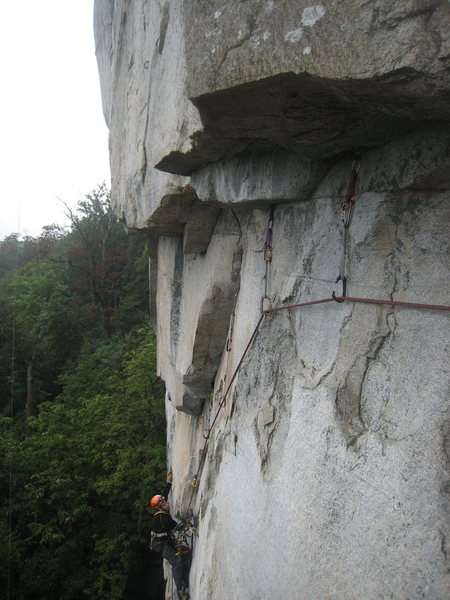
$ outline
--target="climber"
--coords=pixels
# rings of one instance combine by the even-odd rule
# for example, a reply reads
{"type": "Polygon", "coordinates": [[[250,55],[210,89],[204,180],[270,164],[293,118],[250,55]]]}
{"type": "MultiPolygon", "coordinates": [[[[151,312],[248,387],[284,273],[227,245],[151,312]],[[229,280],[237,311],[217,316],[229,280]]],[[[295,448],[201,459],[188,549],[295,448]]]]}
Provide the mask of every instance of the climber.
{"type": "Polygon", "coordinates": [[[180,600],[189,600],[189,579],[190,555],[182,554],[177,551],[177,546],[175,538],[175,533],[183,525],[176,522],[170,515],[170,508],[167,498],[172,485],[172,471],[169,471],[167,478],[167,487],[164,495],[156,495],[151,498],[150,503],[151,507],[156,510],[152,522],[152,549],[161,554],[172,566],[172,574],[177,590],[178,596],[180,600]]]}

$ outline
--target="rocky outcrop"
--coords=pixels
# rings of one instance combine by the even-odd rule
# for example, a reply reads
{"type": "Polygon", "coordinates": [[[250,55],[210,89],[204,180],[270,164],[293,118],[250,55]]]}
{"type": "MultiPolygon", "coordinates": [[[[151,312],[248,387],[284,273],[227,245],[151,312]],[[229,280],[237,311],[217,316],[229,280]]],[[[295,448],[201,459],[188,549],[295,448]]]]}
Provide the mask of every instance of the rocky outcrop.
{"type": "Polygon", "coordinates": [[[348,0],[311,5],[305,2],[248,0],[244,2],[155,1],[137,2],[98,0],[95,11],[95,26],[105,117],[111,131],[111,158],[112,182],[118,214],[132,227],[152,227],[151,218],[163,198],[183,191],[189,175],[205,165],[239,153],[289,150],[318,161],[358,147],[371,147],[392,139],[424,122],[449,118],[448,65],[449,44],[448,37],[449,6],[445,0],[385,1],[356,2],[348,0]]]}
{"type": "Polygon", "coordinates": [[[448,305],[448,233],[450,139],[449,82],[449,5],[444,0],[307,2],[163,0],[95,0],[95,33],[105,116],[109,126],[113,200],[117,214],[129,229],[142,230],[149,236],[151,304],[158,345],[158,369],[167,387],[168,457],[176,475],[172,499],[179,516],[186,513],[190,498],[200,523],[191,576],[192,597],[200,600],[229,598],[444,599],[447,595],[449,464],[447,419],[449,311],[335,302],[292,309],[283,307],[329,297],[344,266],[349,296],[448,305]],[[355,157],[361,162],[353,218],[344,236],[340,208],[355,157]],[[264,236],[273,215],[272,262],[263,260],[264,236]],[[284,309],[264,316],[251,346],[246,350],[264,307],[284,309]],[[199,487],[192,491],[190,480],[199,474],[199,487]]]}

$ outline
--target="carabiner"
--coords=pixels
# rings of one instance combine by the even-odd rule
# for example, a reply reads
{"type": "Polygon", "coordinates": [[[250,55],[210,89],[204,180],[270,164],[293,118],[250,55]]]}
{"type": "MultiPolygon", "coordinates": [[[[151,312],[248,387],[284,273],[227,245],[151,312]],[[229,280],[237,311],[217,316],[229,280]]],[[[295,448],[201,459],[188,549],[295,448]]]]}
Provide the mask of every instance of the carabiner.
{"type": "Polygon", "coordinates": [[[346,295],[346,286],[347,280],[346,282],[346,277],[341,277],[341,275],[339,275],[335,282],[335,287],[336,289],[336,284],[340,281],[342,281],[342,295],[341,297],[337,297],[335,292],[334,288],[332,292],[332,297],[335,301],[339,303],[343,303],[345,301],[346,295]]]}

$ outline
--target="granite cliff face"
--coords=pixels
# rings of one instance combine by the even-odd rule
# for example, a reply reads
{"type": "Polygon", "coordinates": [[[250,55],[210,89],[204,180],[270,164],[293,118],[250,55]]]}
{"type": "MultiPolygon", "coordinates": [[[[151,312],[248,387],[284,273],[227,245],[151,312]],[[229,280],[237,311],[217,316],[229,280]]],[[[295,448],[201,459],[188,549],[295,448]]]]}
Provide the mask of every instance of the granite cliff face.
{"type": "Polygon", "coordinates": [[[450,440],[448,410],[449,311],[335,301],[266,313],[248,350],[247,346],[264,310],[331,298],[339,273],[347,275],[347,296],[448,306],[448,235],[450,131],[449,38],[450,6],[445,0],[327,1],[313,5],[304,1],[96,0],[94,22],[105,117],[109,127],[113,203],[126,228],[143,231],[149,236],[151,304],[158,345],[159,371],[167,386],[168,450],[175,477],[173,501],[178,516],[186,514],[190,499],[200,522],[191,576],[192,598],[199,600],[245,599],[443,599],[447,597],[449,538],[448,523],[450,440]],[[347,230],[342,223],[341,204],[354,165],[360,165],[353,216],[347,230]],[[269,223],[272,228],[272,262],[266,262],[262,251],[269,223]],[[197,473],[200,485],[192,492],[191,479],[197,473]]]}

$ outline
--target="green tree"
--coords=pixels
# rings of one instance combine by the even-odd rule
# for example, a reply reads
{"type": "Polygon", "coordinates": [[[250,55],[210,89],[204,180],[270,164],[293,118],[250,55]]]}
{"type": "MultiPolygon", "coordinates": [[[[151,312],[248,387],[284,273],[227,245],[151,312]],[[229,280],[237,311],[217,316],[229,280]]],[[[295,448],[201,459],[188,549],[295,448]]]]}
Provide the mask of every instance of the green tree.
{"type": "Polygon", "coordinates": [[[26,390],[25,405],[25,416],[26,422],[32,414],[35,398],[41,401],[57,389],[55,385],[57,377],[68,357],[72,354],[79,335],[79,322],[66,286],[63,282],[59,266],[48,262],[30,262],[17,272],[12,278],[10,285],[13,301],[10,305],[10,321],[15,320],[15,324],[9,328],[15,330],[16,364],[19,376],[23,376],[23,366],[25,370],[26,390]]]}
{"type": "Polygon", "coordinates": [[[147,559],[145,531],[144,527],[146,499],[152,490],[161,486],[164,474],[165,440],[165,423],[162,386],[155,374],[155,341],[149,329],[136,332],[125,339],[108,343],[102,354],[104,358],[111,352],[115,366],[105,380],[104,394],[91,396],[77,395],[87,391],[83,379],[86,364],[75,365],[68,378],[66,390],[58,402],[42,404],[38,416],[30,420],[32,434],[11,449],[19,472],[15,482],[16,491],[20,496],[13,513],[17,531],[26,544],[27,555],[22,557],[17,599],[33,597],[68,600],[73,598],[120,599],[138,562],[147,559]],[[120,349],[123,359],[118,369],[115,358],[120,349]],[[21,517],[22,513],[27,515],[25,522],[21,517]]]}
{"type": "Polygon", "coordinates": [[[21,240],[19,234],[13,233],[6,237],[0,241],[0,280],[4,280],[9,274],[30,262],[34,260],[44,260],[53,252],[64,235],[63,229],[55,224],[43,227],[40,235],[35,238],[28,235],[21,240]]]}
{"type": "Polygon", "coordinates": [[[72,229],[69,239],[70,245],[67,252],[70,268],[70,288],[78,300],[79,305],[84,311],[84,316],[92,322],[99,319],[103,336],[107,338],[112,334],[113,320],[125,295],[127,256],[127,236],[123,227],[118,221],[111,208],[109,193],[104,184],[85,197],[87,198],[78,204],[78,208],[75,212],[68,209],[68,215],[71,221],[72,229]]]}
{"type": "Polygon", "coordinates": [[[151,492],[163,486],[165,467],[165,421],[162,383],[156,377],[155,340],[147,321],[148,294],[146,237],[127,235],[112,213],[107,189],[100,185],[72,212],[72,227],[66,234],[54,225],[44,229],[40,237],[20,239],[13,234],[0,243],[0,408],[0,582],[0,588],[9,589],[15,600],[147,599],[148,593],[136,583],[136,574],[148,571],[148,525],[147,499],[151,492]]]}

